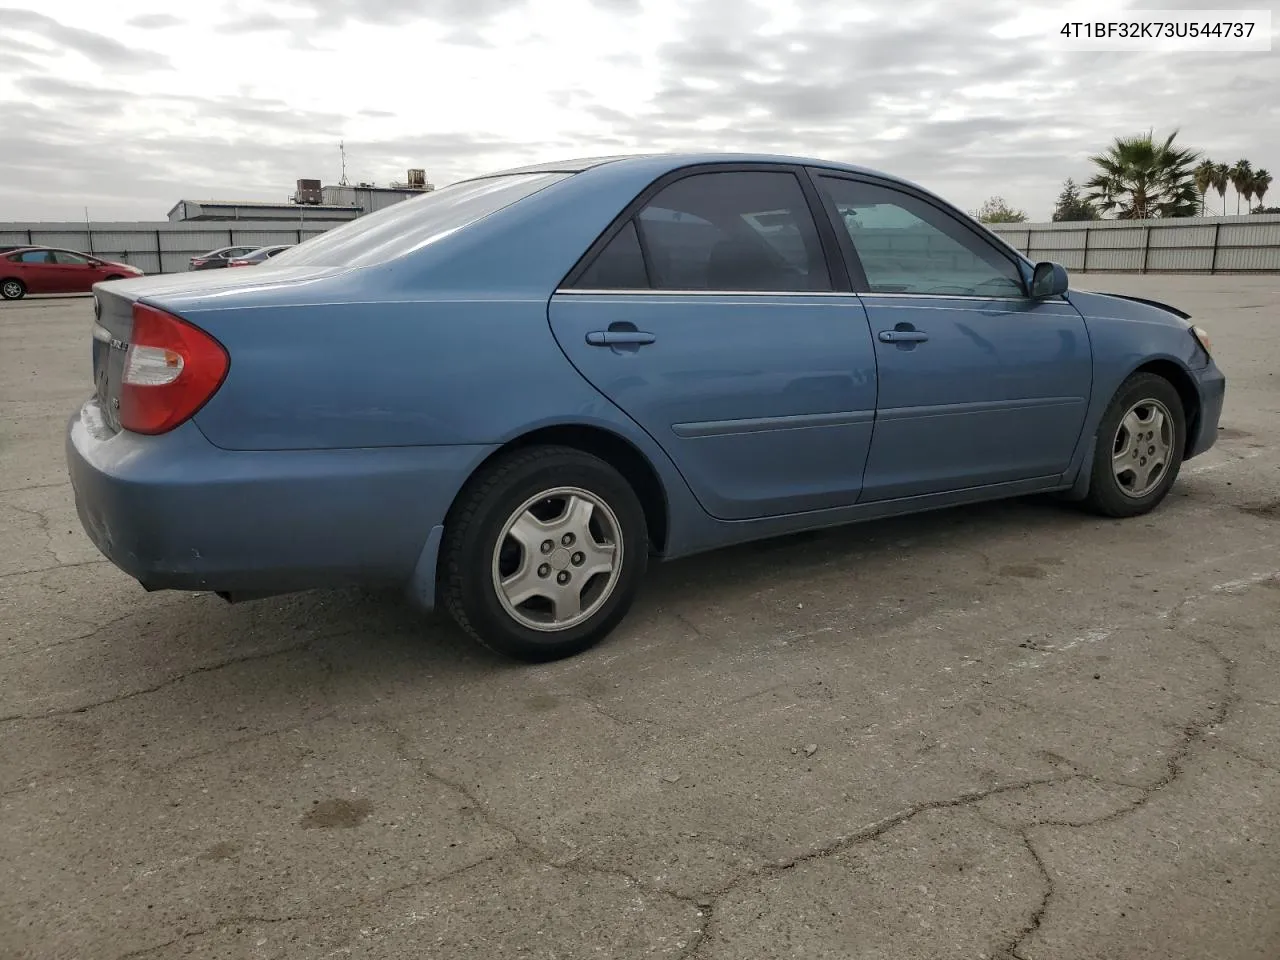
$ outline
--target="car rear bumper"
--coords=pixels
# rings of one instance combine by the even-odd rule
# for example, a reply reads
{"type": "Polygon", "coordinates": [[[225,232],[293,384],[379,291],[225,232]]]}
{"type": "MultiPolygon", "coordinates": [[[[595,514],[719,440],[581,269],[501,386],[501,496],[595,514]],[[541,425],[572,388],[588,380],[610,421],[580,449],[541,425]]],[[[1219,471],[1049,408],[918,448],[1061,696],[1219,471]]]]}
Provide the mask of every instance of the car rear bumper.
{"type": "Polygon", "coordinates": [[[1206,368],[1196,373],[1197,385],[1200,395],[1200,413],[1193,436],[1189,440],[1187,458],[1197,456],[1209,450],[1216,442],[1221,414],[1225,396],[1225,375],[1211,362],[1206,368]]]}
{"type": "MultiPolygon", "coordinates": [[[[434,557],[422,556],[461,485],[492,447],[452,446],[300,451],[229,451],[213,446],[191,421],[162,437],[109,432],[96,399],[88,401],[68,422],[66,456],[78,514],[86,533],[109,560],[150,590],[175,589],[258,595],[351,584],[407,584],[425,567],[434,570],[434,557]]],[[[420,602],[430,606],[430,593],[415,585],[420,602]]]]}

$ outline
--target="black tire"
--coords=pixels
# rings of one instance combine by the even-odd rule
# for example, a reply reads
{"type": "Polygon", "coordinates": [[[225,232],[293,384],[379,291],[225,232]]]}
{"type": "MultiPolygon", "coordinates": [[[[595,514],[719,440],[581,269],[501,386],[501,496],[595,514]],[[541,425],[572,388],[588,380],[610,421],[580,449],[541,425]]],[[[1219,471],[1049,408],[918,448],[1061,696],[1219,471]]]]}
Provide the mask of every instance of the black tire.
{"type": "Polygon", "coordinates": [[[1149,373],[1137,373],[1128,378],[1117,391],[1099,425],[1089,490],[1083,502],[1084,508],[1101,515],[1116,518],[1132,517],[1150,512],[1165,498],[1176,479],[1182,462],[1186,438],[1186,416],[1181,399],[1176,389],[1165,378],[1149,373]],[[1122,439],[1121,422],[1130,411],[1142,404],[1159,404],[1167,410],[1172,421],[1171,444],[1164,473],[1150,490],[1128,490],[1117,475],[1112,459],[1122,439]]]}
{"type": "MultiPolygon", "coordinates": [[[[518,450],[486,466],[466,485],[450,514],[442,544],[439,585],[443,605],[463,630],[496,653],[527,662],[545,662],[576,655],[601,641],[623,619],[632,604],[647,566],[649,547],[646,519],[638,497],[624,477],[604,460],[570,447],[544,446],[518,450]],[[600,574],[585,580],[584,613],[590,611],[590,591],[600,590],[599,606],[584,619],[569,626],[532,628],[517,618],[534,616],[521,605],[508,612],[506,599],[500,595],[495,567],[511,563],[511,551],[521,564],[532,562],[514,541],[503,536],[505,526],[526,502],[544,492],[574,488],[603,503],[605,510],[595,512],[593,522],[616,523],[616,538],[621,547],[621,560],[614,574],[600,574]],[[502,538],[504,553],[495,559],[502,538]]],[[[539,501],[534,507],[556,507],[552,501],[539,501]]],[[[561,554],[558,543],[553,558],[561,554]]],[[[561,572],[572,575],[572,566],[561,572]]],[[[533,597],[535,606],[543,600],[533,597]]]]}
{"type": "Polygon", "coordinates": [[[25,285],[21,280],[14,278],[6,278],[0,281],[0,297],[6,300],[15,300],[22,299],[26,294],[26,289],[25,285]]]}

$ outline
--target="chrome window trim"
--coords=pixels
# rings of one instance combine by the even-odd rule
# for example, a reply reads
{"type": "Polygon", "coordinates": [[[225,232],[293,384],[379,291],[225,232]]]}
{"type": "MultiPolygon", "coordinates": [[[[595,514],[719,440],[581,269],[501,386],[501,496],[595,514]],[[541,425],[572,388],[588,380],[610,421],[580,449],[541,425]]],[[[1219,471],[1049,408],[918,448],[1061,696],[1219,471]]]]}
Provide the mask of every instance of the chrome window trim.
{"type": "Polygon", "coordinates": [[[864,298],[921,299],[934,299],[980,301],[1030,302],[1033,298],[1022,296],[1009,296],[991,295],[987,296],[952,294],[878,292],[864,291],[856,294],[864,298]]]}
{"type": "Polygon", "coordinates": [[[766,291],[704,290],[642,289],[583,289],[557,288],[552,295],[585,296],[647,296],[670,297],[754,297],[758,298],[781,297],[852,297],[857,295],[849,291],[810,291],[788,290],[766,291]]]}
{"type": "Polygon", "coordinates": [[[789,290],[767,291],[703,290],[634,289],[580,289],[558,288],[553,292],[553,296],[638,296],[741,297],[776,297],[781,296],[836,297],[947,300],[960,300],[982,302],[996,301],[1020,303],[1035,302],[1066,302],[1061,298],[1039,301],[1023,296],[984,296],[949,294],[901,293],[882,293],[862,291],[809,291],[789,290]]]}

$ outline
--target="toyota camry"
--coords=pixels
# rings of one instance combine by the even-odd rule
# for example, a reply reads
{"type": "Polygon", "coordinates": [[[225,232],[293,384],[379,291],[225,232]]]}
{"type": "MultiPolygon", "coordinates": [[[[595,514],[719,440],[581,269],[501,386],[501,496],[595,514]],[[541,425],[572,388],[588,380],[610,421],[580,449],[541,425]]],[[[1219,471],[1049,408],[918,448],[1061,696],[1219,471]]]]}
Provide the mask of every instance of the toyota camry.
{"type": "Polygon", "coordinates": [[[1176,306],[1074,289],[1060,264],[1031,261],[932,192],[893,176],[841,163],[758,155],[622,156],[542,165],[468,179],[361,218],[291,248],[253,270],[222,270],[116,281],[95,287],[92,362],[96,389],[69,421],[66,451],[79,517],[98,549],[147,589],[214,591],[230,601],[340,584],[399,585],[423,609],[442,605],[474,638],[511,657],[538,661],[575,654],[603,638],[624,618],[649,563],[779,534],[1048,491],[1110,517],[1135,517],[1159,505],[1185,462],[1213,445],[1225,389],[1206,332],[1176,306]]]}

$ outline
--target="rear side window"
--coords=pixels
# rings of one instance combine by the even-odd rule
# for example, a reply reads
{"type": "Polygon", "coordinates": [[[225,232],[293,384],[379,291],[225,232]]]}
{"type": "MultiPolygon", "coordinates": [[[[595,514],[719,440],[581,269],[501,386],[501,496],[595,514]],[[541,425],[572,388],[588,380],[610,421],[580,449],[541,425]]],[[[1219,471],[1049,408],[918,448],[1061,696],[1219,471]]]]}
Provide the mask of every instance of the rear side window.
{"type": "Polygon", "coordinates": [[[567,173],[541,173],[504,175],[453,184],[411,199],[405,200],[337,227],[280,253],[275,259],[282,264],[328,266],[362,266],[390,261],[427,245],[464,226],[491,214],[571,175],[567,173]]]}
{"type": "Polygon", "coordinates": [[[620,231],[600,253],[583,274],[577,286],[583,289],[608,290],[641,290],[649,287],[646,268],[634,221],[629,220],[620,231]]]}
{"type": "Polygon", "coordinates": [[[689,175],[662,189],[593,261],[574,286],[583,289],[655,289],[677,291],[801,292],[832,290],[831,279],[809,205],[797,178],[789,172],[722,171],[689,175]]]}

